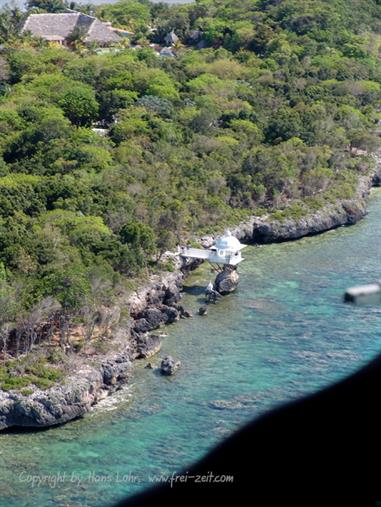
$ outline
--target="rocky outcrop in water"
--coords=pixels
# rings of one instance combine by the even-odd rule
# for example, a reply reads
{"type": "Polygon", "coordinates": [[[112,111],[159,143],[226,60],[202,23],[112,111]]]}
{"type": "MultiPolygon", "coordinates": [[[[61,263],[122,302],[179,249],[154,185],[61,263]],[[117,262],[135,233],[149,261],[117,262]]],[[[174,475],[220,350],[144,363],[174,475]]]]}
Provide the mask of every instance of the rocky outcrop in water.
{"type": "Polygon", "coordinates": [[[233,268],[226,266],[223,271],[218,274],[215,280],[214,285],[215,290],[222,295],[226,295],[235,291],[238,286],[239,280],[239,276],[237,270],[233,268]]]}
{"type": "Polygon", "coordinates": [[[127,382],[131,369],[131,362],[127,353],[105,357],[101,365],[97,366],[83,365],[75,373],[66,379],[64,384],[55,386],[45,391],[37,389],[30,395],[24,395],[20,393],[0,391],[0,430],[13,426],[22,427],[48,427],[64,423],[82,416],[98,401],[118,389],[127,382]]]}
{"type": "Polygon", "coordinates": [[[194,317],[191,311],[187,310],[181,305],[177,305],[176,307],[179,312],[180,316],[180,318],[186,319],[194,317]]]}
{"type": "Polygon", "coordinates": [[[213,289],[214,290],[210,290],[205,293],[205,299],[207,304],[212,303],[216,304],[219,299],[220,299],[221,295],[219,292],[213,289]]]}
{"type": "Polygon", "coordinates": [[[177,361],[171,356],[166,356],[162,361],[161,363],[160,370],[163,375],[168,375],[168,376],[172,375],[179,369],[181,365],[181,361],[177,361]]]}

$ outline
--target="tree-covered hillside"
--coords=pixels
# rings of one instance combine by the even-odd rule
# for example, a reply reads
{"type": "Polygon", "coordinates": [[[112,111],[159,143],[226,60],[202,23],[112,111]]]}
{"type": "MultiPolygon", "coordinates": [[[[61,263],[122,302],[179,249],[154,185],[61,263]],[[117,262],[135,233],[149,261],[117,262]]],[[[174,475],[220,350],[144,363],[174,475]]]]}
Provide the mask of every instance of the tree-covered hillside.
{"type": "Polygon", "coordinates": [[[379,142],[373,132],[378,119],[381,95],[381,1],[372,0],[199,0],[194,4],[178,6],[123,0],[116,4],[96,8],[98,17],[135,32],[132,43],[139,46],[127,48],[125,43],[109,52],[74,44],[71,51],[18,33],[24,14],[8,8],[0,16],[0,91],[0,335],[0,351],[5,349],[9,331],[31,329],[31,314],[35,324],[53,314],[64,315],[64,322],[93,315],[99,305],[109,302],[129,278],[154,267],[164,251],[172,248],[184,237],[238,220],[249,213],[284,209],[291,214],[319,208],[327,202],[352,195],[359,174],[367,170],[369,160],[358,156],[358,149],[372,151],[379,142]],[[179,37],[175,58],[159,57],[148,44],[161,43],[172,29],[179,37]]]}

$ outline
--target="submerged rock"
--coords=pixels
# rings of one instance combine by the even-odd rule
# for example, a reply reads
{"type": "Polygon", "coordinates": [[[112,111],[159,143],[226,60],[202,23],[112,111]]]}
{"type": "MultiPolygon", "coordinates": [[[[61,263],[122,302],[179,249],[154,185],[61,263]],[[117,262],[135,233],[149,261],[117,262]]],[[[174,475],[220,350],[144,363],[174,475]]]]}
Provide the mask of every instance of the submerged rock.
{"type": "Polygon", "coordinates": [[[193,316],[192,312],[191,312],[187,310],[181,305],[177,305],[176,308],[179,312],[180,316],[180,318],[184,319],[187,318],[192,318],[193,316]]]}
{"type": "Polygon", "coordinates": [[[192,313],[188,311],[184,311],[184,312],[180,314],[180,318],[182,319],[186,319],[194,317],[192,313]]]}
{"type": "Polygon", "coordinates": [[[255,395],[240,395],[228,400],[219,399],[209,402],[209,406],[214,409],[219,410],[233,410],[252,409],[256,407],[260,401],[259,397],[255,395]]]}
{"type": "Polygon", "coordinates": [[[234,400],[214,400],[209,403],[209,406],[217,410],[238,410],[243,408],[243,404],[234,400]]]}
{"type": "Polygon", "coordinates": [[[216,290],[212,288],[207,288],[205,295],[206,303],[214,303],[214,305],[221,296],[221,294],[216,290]]]}
{"type": "Polygon", "coordinates": [[[172,375],[179,369],[181,365],[181,361],[177,361],[171,356],[167,356],[162,360],[160,368],[162,374],[167,375],[172,375]]]}
{"type": "Polygon", "coordinates": [[[205,306],[201,306],[203,307],[200,307],[198,312],[200,316],[206,316],[208,312],[207,307],[205,306]]]}
{"type": "Polygon", "coordinates": [[[219,292],[220,294],[225,295],[235,291],[238,286],[239,280],[239,276],[237,271],[233,268],[226,267],[224,270],[217,275],[214,285],[215,290],[219,292]]]}

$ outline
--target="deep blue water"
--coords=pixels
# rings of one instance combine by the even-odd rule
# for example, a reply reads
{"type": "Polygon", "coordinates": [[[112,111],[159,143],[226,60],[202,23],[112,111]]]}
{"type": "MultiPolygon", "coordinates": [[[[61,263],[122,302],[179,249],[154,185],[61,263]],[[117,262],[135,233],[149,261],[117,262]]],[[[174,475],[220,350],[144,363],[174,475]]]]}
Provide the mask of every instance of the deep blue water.
{"type": "MultiPolygon", "coordinates": [[[[168,327],[160,356],[169,353],[182,361],[182,369],[173,378],[164,378],[144,368],[144,361],[136,366],[131,386],[106,401],[83,419],[49,431],[0,435],[0,507],[65,507],[104,506],[149,484],[150,476],[179,471],[244,422],[273,406],[328,384],[357,368],[381,350],[381,308],[344,305],[341,298],[346,287],[358,283],[367,283],[381,278],[381,192],[375,192],[370,202],[368,216],[357,225],[291,243],[247,248],[245,252],[246,261],[240,266],[241,280],[239,291],[211,307],[207,317],[195,317],[168,327]],[[31,473],[44,483],[31,485],[31,473]]],[[[211,276],[205,265],[191,276],[184,304],[195,311],[200,305],[198,286],[205,287],[211,276]]]]}

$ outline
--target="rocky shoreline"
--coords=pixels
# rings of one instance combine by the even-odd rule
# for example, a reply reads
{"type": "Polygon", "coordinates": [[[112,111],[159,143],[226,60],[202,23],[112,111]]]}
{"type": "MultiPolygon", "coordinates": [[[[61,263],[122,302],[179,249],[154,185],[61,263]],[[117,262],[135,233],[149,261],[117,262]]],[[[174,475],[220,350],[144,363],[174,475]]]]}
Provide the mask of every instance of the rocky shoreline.
{"type": "MultiPolygon", "coordinates": [[[[274,220],[270,217],[253,217],[232,229],[232,234],[239,238],[241,241],[253,244],[264,244],[296,240],[308,236],[316,235],[343,226],[353,225],[365,216],[367,212],[367,201],[371,188],[381,186],[381,156],[377,161],[377,167],[372,174],[360,177],[355,195],[350,199],[343,199],[334,204],[330,204],[319,210],[308,214],[299,219],[274,220]]],[[[211,244],[213,238],[203,238],[203,246],[211,244]]]]}
{"type": "Polygon", "coordinates": [[[152,276],[150,282],[131,296],[124,304],[128,307],[130,316],[129,325],[125,327],[121,326],[115,329],[113,338],[108,344],[112,351],[104,354],[100,353],[93,355],[86,360],[74,357],[72,367],[73,373],[67,376],[63,382],[45,390],[35,389],[33,393],[27,395],[17,392],[0,390],[0,430],[12,427],[27,427],[44,428],[64,423],[82,416],[90,410],[93,405],[119,389],[129,381],[133,361],[142,358],[147,358],[160,351],[161,339],[157,336],[151,336],[149,332],[162,326],[173,322],[188,314],[178,302],[181,297],[184,275],[183,271],[177,269],[172,273],[152,276]]]}
{"type": "MultiPolygon", "coordinates": [[[[0,391],[0,429],[12,427],[47,427],[61,424],[82,416],[87,412],[99,401],[122,387],[130,378],[133,362],[141,358],[147,358],[160,351],[161,341],[159,336],[149,333],[162,326],[191,316],[180,303],[184,278],[188,271],[197,267],[197,262],[183,267],[178,259],[174,272],[152,276],[148,284],[133,294],[123,305],[128,307],[130,317],[128,326],[117,327],[109,344],[113,352],[95,355],[91,360],[73,364],[73,374],[66,377],[64,382],[46,390],[36,389],[31,395],[24,395],[20,393],[0,391]]],[[[233,234],[245,243],[268,243],[295,240],[308,235],[314,235],[340,226],[353,224],[365,216],[367,199],[371,186],[381,186],[381,165],[378,159],[377,169],[371,175],[360,177],[356,194],[352,199],[342,200],[333,205],[329,205],[300,219],[273,220],[269,217],[252,217],[231,230],[233,234]]],[[[211,245],[214,239],[211,235],[201,238],[201,243],[206,247],[211,245]]]]}

